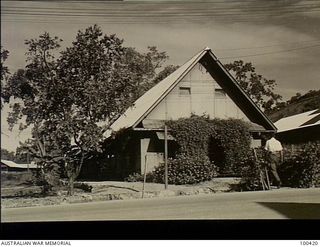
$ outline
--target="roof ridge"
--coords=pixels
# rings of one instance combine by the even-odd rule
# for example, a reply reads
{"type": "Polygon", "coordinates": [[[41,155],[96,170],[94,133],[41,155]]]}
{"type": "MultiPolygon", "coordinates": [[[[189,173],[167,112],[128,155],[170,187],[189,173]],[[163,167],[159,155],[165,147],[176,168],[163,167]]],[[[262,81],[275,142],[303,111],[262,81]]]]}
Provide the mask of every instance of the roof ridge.
{"type": "MultiPolygon", "coordinates": [[[[129,107],[111,126],[112,131],[117,131],[122,128],[127,128],[136,125],[139,121],[145,114],[149,113],[152,108],[164,97],[169,93],[172,87],[176,82],[181,80],[181,79],[189,70],[191,66],[208,52],[204,48],[197,53],[197,54],[193,56],[189,59],[175,71],[155,85],[155,86],[150,89],[141,96],[134,102],[132,107],[129,107]],[[139,107],[141,107],[140,111],[133,115],[133,111],[139,107]]],[[[110,131],[106,131],[103,136],[108,136],[112,133],[110,131]]]]}
{"type": "Polygon", "coordinates": [[[234,90],[240,91],[240,93],[244,94],[244,99],[248,101],[251,105],[252,109],[256,111],[256,113],[251,115],[251,118],[255,118],[255,116],[260,114],[259,119],[260,123],[262,121],[268,128],[275,129],[275,127],[273,124],[245,93],[237,83],[237,82],[227,70],[211,50],[209,47],[204,47],[206,48],[202,49],[196,54],[189,59],[182,65],[176,70],[142,95],[134,102],[133,106],[128,108],[111,126],[110,130],[107,130],[104,134],[105,137],[109,137],[113,131],[117,131],[124,128],[133,128],[140,123],[142,119],[146,116],[161,102],[195,65],[197,63],[203,58],[206,60],[210,59],[221,70],[220,73],[224,73],[227,79],[231,81],[234,86],[234,90]],[[205,55],[210,54],[207,56],[205,55]]]}
{"type": "Polygon", "coordinates": [[[133,106],[134,106],[136,102],[137,102],[147,94],[149,93],[150,95],[151,90],[155,88],[160,87],[163,82],[164,84],[164,81],[167,81],[176,74],[178,74],[179,69],[182,70],[183,66],[184,66],[193,59],[198,56],[204,51],[206,50],[204,49],[203,49],[195,55],[191,57],[184,63],[178,68],[173,72],[165,78],[159,82],[147,91],[136,100],[133,104],[133,106]]]}

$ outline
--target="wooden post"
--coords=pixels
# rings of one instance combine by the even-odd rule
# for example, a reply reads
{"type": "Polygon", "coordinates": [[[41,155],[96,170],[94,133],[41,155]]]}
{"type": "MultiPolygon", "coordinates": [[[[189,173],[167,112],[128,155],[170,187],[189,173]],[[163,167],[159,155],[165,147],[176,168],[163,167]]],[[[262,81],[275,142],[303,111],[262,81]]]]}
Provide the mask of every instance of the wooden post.
{"type": "Polygon", "coordinates": [[[165,170],[165,189],[169,188],[168,187],[168,160],[167,162],[168,156],[168,148],[167,131],[167,127],[165,124],[164,129],[164,134],[165,150],[164,154],[165,170]]]}
{"type": "Polygon", "coordinates": [[[27,153],[27,172],[29,172],[29,168],[30,158],[29,150],[27,153]]]}
{"type": "Polygon", "coordinates": [[[263,173],[264,172],[260,171],[260,181],[262,185],[263,190],[266,190],[265,185],[263,173]]]}
{"type": "Polygon", "coordinates": [[[147,154],[145,155],[145,159],[144,174],[143,186],[142,191],[142,198],[144,198],[145,185],[146,181],[147,166],[147,154]]]}

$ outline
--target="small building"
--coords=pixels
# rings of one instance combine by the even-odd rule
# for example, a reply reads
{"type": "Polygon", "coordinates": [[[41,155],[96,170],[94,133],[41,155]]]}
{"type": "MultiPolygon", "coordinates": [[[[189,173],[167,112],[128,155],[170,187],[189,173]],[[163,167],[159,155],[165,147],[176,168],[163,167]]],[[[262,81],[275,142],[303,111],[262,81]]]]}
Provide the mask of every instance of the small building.
{"type": "MultiPolygon", "coordinates": [[[[241,88],[234,78],[212,52],[210,48],[205,48],[186,62],[174,72],[156,85],[139,98],[131,107],[112,124],[111,130],[104,133],[107,148],[105,153],[104,160],[100,160],[101,164],[105,163],[104,171],[99,174],[107,179],[118,178],[123,178],[135,172],[142,173],[146,164],[147,171],[152,171],[155,167],[164,162],[164,122],[170,120],[176,120],[180,118],[189,117],[193,114],[201,116],[205,114],[211,119],[215,118],[226,119],[230,118],[241,119],[249,123],[251,127],[252,139],[252,146],[261,146],[261,134],[265,132],[275,132],[276,128],[268,118],[241,88]],[[121,132],[114,137],[111,132],[121,132]]],[[[174,155],[177,145],[172,136],[168,135],[168,147],[169,157],[174,155]]]]}
{"type": "Polygon", "coordinates": [[[291,116],[283,118],[274,123],[277,128],[278,128],[277,137],[280,141],[286,144],[297,144],[306,143],[312,141],[320,141],[320,109],[316,109],[291,116]]]}
{"type": "Polygon", "coordinates": [[[33,162],[32,162],[29,164],[19,164],[9,160],[5,160],[1,159],[1,172],[24,172],[30,170],[38,169],[37,165],[33,162]]]}

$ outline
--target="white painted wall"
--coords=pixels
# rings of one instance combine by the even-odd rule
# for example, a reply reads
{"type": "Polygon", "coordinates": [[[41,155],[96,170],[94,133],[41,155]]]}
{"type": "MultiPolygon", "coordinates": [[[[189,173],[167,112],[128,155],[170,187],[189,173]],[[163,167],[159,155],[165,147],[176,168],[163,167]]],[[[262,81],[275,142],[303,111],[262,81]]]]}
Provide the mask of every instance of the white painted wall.
{"type": "Polygon", "coordinates": [[[202,65],[198,63],[164,99],[156,106],[154,110],[147,115],[146,119],[155,120],[175,120],[182,117],[190,117],[192,113],[199,115],[207,114],[211,118],[219,118],[224,119],[233,118],[242,119],[246,121],[249,121],[245,115],[227,95],[223,96],[219,95],[214,91],[222,88],[215,82],[215,81],[202,65]],[[191,95],[182,95],[180,91],[180,87],[190,88],[191,95]]]}

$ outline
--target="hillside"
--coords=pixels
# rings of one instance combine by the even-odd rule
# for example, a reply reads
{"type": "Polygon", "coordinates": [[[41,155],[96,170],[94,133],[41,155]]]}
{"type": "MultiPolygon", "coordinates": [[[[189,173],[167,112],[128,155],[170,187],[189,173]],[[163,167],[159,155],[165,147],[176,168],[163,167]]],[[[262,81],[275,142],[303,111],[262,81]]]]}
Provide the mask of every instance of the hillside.
{"type": "Polygon", "coordinates": [[[302,95],[298,93],[290,99],[288,101],[280,103],[277,108],[277,109],[268,114],[268,115],[273,122],[274,122],[284,117],[286,117],[301,113],[315,109],[320,108],[320,90],[310,90],[309,92],[303,95],[302,95]]]}

